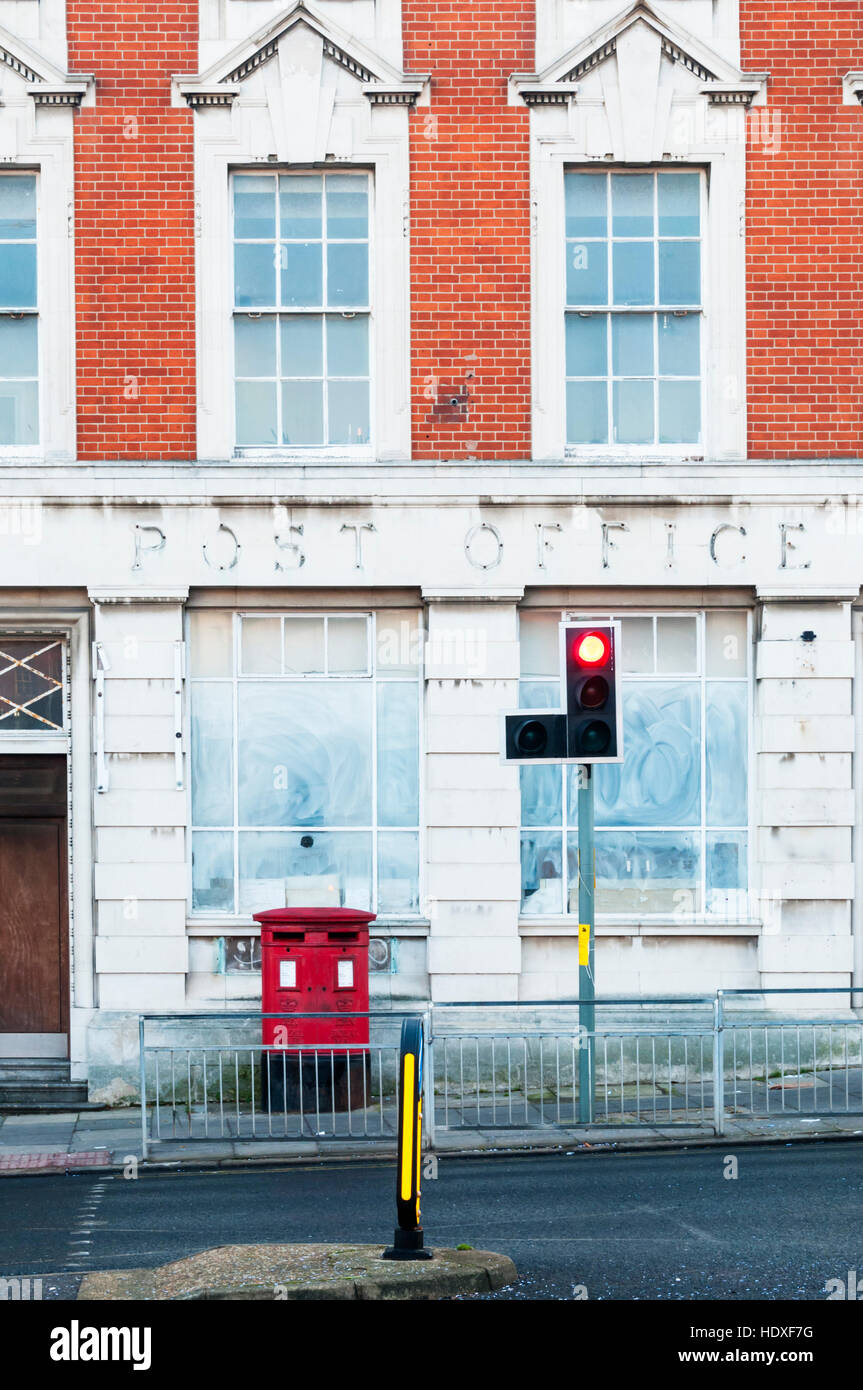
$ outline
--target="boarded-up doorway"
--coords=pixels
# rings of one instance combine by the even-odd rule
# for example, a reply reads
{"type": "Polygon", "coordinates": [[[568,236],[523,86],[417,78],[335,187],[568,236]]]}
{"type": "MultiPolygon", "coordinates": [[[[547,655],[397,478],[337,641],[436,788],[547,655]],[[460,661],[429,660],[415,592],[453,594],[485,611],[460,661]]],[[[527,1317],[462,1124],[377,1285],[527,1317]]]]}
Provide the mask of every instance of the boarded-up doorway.
{"type": "Polygon", "coordinates": [[[67,773],[64,755],[0,755],[0,1057],[43,1057],[64,1058],[68,1056],[68,964],[67,773]]]}

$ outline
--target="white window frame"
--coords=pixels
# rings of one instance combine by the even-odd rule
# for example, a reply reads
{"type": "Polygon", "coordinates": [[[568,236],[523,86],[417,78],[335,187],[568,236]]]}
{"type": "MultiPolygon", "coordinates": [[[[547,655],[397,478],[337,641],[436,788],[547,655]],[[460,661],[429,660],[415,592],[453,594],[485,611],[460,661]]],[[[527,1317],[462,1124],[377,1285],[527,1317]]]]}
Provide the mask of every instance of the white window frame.
{"type": "MultiPolygon", "coordinates": [[[[357,460],[372,460],[375,455],[376,425],[375,403],[376,329],[375,300],[375,190],[373,170],[352,166],[305,168],[297,166],[273,169],[239,168],[231,170],[231,241],[234,246],[234,207],[233,186],[236,175],[266,174],[271,176],[313,174],[324,177],[342,174],[366,174],[368,178],[368,213],[369,297],[367,307],[363,311],[369,325],[369,443],[358,446],[329,445],[313,446],[242,446],[237,444],[236,403],[236,374],[233,368],[233,327],[232,332],[232,391],[234,458],[265,461],[288,454],[299,459],[316,460],[339,460],[349,456],[357,460]]],[[[237,306],[235,302],[235,285],[232,280],[232,313],[233,325],[241,315],[280,318],[296,314],[325,317],[339,314],[339,307],[323,308],[288,307],[275,309],[237,306]]],[[[325,237],[322,243],[325,249],[329,240],[325,237]]],[[[326,409],[323,422],[326,428],[326,409]]]]}
{"type": "MultiPolygon", "coordinates": [[[[618,174],[626,176],[648,173],[653,177],[655,214],[659,173],[698,173],[699,180],[700,301],[698,307],[686,306],[686,312],[697,313],[700,324],[700,354],[698,368],[700,391],[700,438],[699,442],[666,444],[658,442],[622,444],[613,440],[613,395],[615,379],[612,369],[613,335],[611,325],[616,315],[650,315],[654,325],[654,433],[659,430],[659,364],[656,326],[663,308],[657,304],[624,306],[614,304],[612,284],[613,264],[612,243],[617,240],[648,240],[644,238],[619,238],[614,236],[610,208],[606,238],[588,242],[607,246],[608,304],[583,306],[583,312],[606,317],[609,325],[607,337],[607,376],[609,441],[603,444],[570,443],[566,438],[568,431],[565,419],[565,455],[567,459],[606,459],[611,452],[622,458],[640,458],[647,454],[656,458],[703,457],[707,407],[705,363],[710,360],[709,345],[710,317],[705,300],[705,286],[708,280],[709,250],[709,227],[707,215],[707,179],[703,168],[677,164],[670,168],[653,164],[644,168],[614,164],[600,169],[595,165],[566,166],[563,173],[589,173],[605,176],[610,193],[612,175],[618,174]]],[[[564,260],[563,310],[565,317],[579,312],[579,307],[567,305],[566,264],[564,260]]],[[[659,270],[658,244],[661,238],[656,224],[652,244],[658,248],[654,266],[655,285],[658,286],[659,270]]],[[[566,373],[565,344],[564,340],[564,391],[570,379],[566,373]]],[[[572,239],[566,238],[564,229],[567,254],[572,239]]],[[[675,306],[669,306],[667,312],[673,313],[675,306]]]]}
{"type": "MultiPolygon", "coordinates": [[[[597,920],[604,923],[625,925],[637,921],[655,925],[669,923],[675,927],[736,925],[753,921],[756,840],[755,827],[755,695],[753,610],[721,605],[684,609],[641,608],[617,609],[613,612],[589,612],[549,609],[529,609],[520,618],[540,612],[555,613],[561,622],[600,623],[639,617],[697,618],[698,673],[627,673],[621,676],[621,683],[657,683],[688,680],[700,687],[701,717],[701,813],[698,825],[689,827],[635,826],[602,826],[599,831],[678,831],[695,835],[699,838],[701,869],[700,878],[701,910],[690,913],[597,913],[597,920]],[[705,713],[707,680],[746,684],[748,707],[747,763],[747,824],[742,826],[709,827],[706,818],[706,726],[705,713]],[[707,873],[706,840],[708,829],[726,830],[730,833],[745,831],[747,838],[747,880],[745,886],[748,910],[746,915],[709,912],[706,905],[706,881],[707,873]],[[720,677],[708,676],[706,668],[706,620],[709,613],[732,612],[747,613],[747,676],[720,677]]],[[[568,767],[561,767],[562,811],[560,831],[562,838],[562,891],[564,910],[561,914],[525,913],[520,906],[520,921],[527,926],[548,920],[567,925],[578,919],[578,910],[568,908],[569,871],[567,857],[569,832],[578,827],[569,820],[567,790],[568,767]]],[[[524,826],[519,812],[519,847],[524,832],[558,833],[558,826],[524,826]]],[[[520,675],[518,683],[557,679],[555,672],[549,677],[520,675]]]]}
{"type": "MultiPolygon", "coordinates": [[[[414,912],[376,913],[378,923],[424,921],[425,886],[424,823],[424,667],[421,653],[415,674],[401,673],[380,677],[377,655],[377,622],[386,618],[387,610],[359,608],[331,609],[277,607],[270,609],[229,610],[232,621],[232,673],[228,676],[189,676],[187,680],[187,745],[189,749],[189,773],[187,779],[187,824],[189,828],[189,847],[187,857],[187,920],[190,927],[206,925],[249,927],[250,912],[239,907],[239,836],[245,829],[300,834],[329,832],[371,834],[371,911],[375,911],[378,900],[378,833],[417,835],[418,852],[417,908],[414,912]],[[238,706],[237,689],[241,681],[302,683],[306,681],[367,679],[372,690],[371,768],[372,772],[371,801],[374,812],[371,825],[344,827],[274,826],[242,827],[239,820],[238,735],[238,706]],[[324,619],[365,618],[368,623],[368,666],[365,674],[348,672],[319,672],[268,676],[242,672],[242,619],[277,618],[283,619],[316,617],[324,619]],[[225,683],[233,686],[233,826],[194,826],[192,811],[191,718],[192,683],[225,683]],[[380,683],[415,684],[418,708],[418,826],[378,826],[377,799],[377,690],[380,683]],[[230,831],[233,835],[234,911],[193,907],[192,835],[194,831],[230,831]]],[[[185,628],[186,650],[191,650],[191,610],[186,609],[185,628]]],[[[329,654],[325,633],[325,665],[329,654]]],[[[284,652],[284,624],[281,641],[284,652]]]]}

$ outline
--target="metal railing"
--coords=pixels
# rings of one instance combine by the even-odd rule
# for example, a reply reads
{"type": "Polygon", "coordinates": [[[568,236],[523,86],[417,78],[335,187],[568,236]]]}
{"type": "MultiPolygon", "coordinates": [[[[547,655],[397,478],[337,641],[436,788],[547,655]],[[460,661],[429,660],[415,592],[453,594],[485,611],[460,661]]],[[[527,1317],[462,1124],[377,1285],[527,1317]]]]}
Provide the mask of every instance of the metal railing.
{"type": "Polygon", "coordinates": [[[578,1000],[437,1004],[425,1010],[339,1015],[370,1020],[370,1044],[269,1047],[260,1042],[262,1019],[331,1018],[332,1014],[207,1013],[141,1016],[139,1024],[143,1156],[159,1143],[345,1140],[396,1141],[399,1034],[402,1019],[422,1017],[427,1047],[423,1081],[425,1131],[432,1145],[438,1131],[567,1131],[589,1124],[608,1128],[697,1127],[724,1134],[727,1118],[863,1115],[863,1020],[852,1011],[854,998],[863,1005],[863,990],[837,988],[719,992],[711,996],[595,999],[598,1022],[590,1033],[578,1026],[578,1000]],[[774,1016],[770,1006],[793,996],[798,1004],[830,1001],[840,995],[848,1001],[843,1016],[820,1016],[774,1016]],[[587,1051],[590,1095],[581,1096],[579,1060],[587,1051]]]}

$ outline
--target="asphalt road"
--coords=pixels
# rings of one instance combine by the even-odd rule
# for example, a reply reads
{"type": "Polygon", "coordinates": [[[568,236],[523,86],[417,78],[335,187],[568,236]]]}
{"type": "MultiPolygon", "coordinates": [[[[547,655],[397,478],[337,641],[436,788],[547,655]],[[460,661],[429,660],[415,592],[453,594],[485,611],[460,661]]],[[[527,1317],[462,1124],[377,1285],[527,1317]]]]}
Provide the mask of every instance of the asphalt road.
{"type": "MultiPolygon", "coordinates": [[[[738,1177],[725,1178],[729,1165],[721,1149],[649,1154],[441,1160],[437,1180],[424,1183],[425,1243],[452,1246],[462,1243],[509,1253],[519,1269],[519,1283],[495,1298],[572,1299],[581,1285],[590,1300],[824,1299],[827,1279],[847,1279],[849,1269],[863,1273],[863,1143],[830,1143],[736,1150],[738,1177]]],[[[389,1242],[394,1221],[393,1165],[355,1163],[264,1171],[172,1172],[127,1180],[115,1175],[0,1178],[0,1275],[47,1276],[43,1297],[68,1297],[81,1270],[157,1265],[196,1250],[225,1243],[330,1241],[389,1242]]]]}

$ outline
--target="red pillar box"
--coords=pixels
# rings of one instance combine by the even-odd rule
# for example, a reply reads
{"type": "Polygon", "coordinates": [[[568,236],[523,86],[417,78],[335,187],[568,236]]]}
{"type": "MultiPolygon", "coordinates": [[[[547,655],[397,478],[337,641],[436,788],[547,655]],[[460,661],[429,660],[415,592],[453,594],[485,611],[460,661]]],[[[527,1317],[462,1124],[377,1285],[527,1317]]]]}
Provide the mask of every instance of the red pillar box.
{"type": "Polygon", "coordinates": [[[264,1054],[262,1070],[262,1104],[274,1112],[283,1109],[314,1114],[316,1109],[360,1109],[370,1093],[369,1018],[348,1017],[352,1012],[367,1013],[369,1005],[368,962],[369,926],[376,914],[345,908],[277,908],[253,915],[262,928],[262,1013],[280,1013],[285,1018],[263,1019],[263,1043],[270,1051],[264,1054]],[[291,1014],[326,1013],[333,1017],[290,1019],[291,1014]]]}

